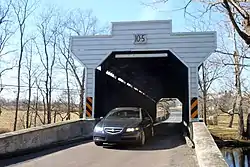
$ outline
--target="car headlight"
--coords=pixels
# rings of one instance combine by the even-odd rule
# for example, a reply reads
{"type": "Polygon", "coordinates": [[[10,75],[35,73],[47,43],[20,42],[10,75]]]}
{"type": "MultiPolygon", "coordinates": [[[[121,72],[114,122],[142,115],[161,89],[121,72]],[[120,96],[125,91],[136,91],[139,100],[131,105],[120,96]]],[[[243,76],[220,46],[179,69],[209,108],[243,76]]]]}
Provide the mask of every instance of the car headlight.
{"type": "Polygon", "coordinates": [[[103,132],[103,128],[102,127],[98,127],[98,126],[94,128],[94,132],[103,132]]]}
{"type": "Polygon", "coordinates": [[[140,129],[137,127],[135,128],[128,128],[127,127],[126,132],[131,132],[138,131],[140,129]]]}

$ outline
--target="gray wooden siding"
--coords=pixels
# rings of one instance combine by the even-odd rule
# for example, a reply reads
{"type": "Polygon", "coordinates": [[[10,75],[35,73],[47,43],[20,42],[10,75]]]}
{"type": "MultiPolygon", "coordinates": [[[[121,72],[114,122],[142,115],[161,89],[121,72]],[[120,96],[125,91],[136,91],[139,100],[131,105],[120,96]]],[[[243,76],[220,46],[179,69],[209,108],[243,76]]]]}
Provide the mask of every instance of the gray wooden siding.
{"type": "Polygon", "coordinates": [[[93,70],[113,51],[127,51],[150,50],[170,50],[178,57],[189,67],[190,73],[189,84],[190,82],[190,97],[197,96],[198,94],[198,77],[197,68],[209,55],[215,51],[217,44],[216,32],[188,32],[172,33],[172,22],[168,20],[164,21],[148,21],[116,22],[112,23],[112,30],[111,35],[87,36],[77,36],[71,38],[71,51],[87,68],[87,96],[93,96],[94,82],[94,77],[93,70]],[[133,42],[134,38],[133,34],[137,33],[143,33],[147,34],[147,44],[134,45],[133,42]]]}

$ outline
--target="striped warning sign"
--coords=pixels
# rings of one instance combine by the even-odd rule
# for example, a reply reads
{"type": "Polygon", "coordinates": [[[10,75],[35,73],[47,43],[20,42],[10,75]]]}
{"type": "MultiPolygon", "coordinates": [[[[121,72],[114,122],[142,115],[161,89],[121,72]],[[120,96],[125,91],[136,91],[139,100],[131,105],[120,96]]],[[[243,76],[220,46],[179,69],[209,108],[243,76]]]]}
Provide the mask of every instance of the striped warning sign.
{"type": "Polygon", "coordinates": [[[198,118],[198,98],[197,97],[193,97],[191,100],[191,118],[198,118]]]}
{"type": "Polygon", "coordinates": [[[87,97],[86,100],[86,116],[88,117],[92,117],[92,97],[87,97]]]}

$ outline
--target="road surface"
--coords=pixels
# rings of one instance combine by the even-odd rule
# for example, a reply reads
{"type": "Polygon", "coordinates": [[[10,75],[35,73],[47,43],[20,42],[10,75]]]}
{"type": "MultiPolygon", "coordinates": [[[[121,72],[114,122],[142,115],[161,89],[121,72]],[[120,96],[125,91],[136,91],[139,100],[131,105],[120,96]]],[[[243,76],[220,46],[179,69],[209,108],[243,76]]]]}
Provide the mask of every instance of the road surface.
{"type": "Polygon", "coordinates": [[[118,148],[114,147],[108,148],[99,147],[95,146],[93,142],[80,143],[52,149],[33,154],[28,155],[0,161],[1,166],[26,167],[96,167],[129,167],[133,166],[144,167],[169,167],[167,166],[176,167],[194,167],[198,166],[194,150],[189,147],[185,144],[185,140],[180,132],[180,126],[176,124],[161,124],[156,126],[156,136],[147,142],[147,143],[144,147],[126,148],[118,148]]]}
{"type": "Polygon", "coordinates": [[[169,118],[165,121],[163,122],[170,123],[178,123],[182,122],[182,112],[170,112],[170,114],[169,118]]]}
{"type": "Polygon", "coordinates": [[[182,112],[181,108],[170,108],[170,113],[169,118],[165,121],[163,122],[168,123],[178,123],[182,122],[182,112]]]}

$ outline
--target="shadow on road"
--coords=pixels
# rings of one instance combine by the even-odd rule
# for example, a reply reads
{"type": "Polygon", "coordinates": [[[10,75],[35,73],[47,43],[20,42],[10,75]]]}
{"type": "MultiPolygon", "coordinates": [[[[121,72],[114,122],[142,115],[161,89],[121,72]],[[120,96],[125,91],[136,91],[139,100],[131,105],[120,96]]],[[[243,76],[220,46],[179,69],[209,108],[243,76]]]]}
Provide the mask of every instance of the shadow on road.
{"type": "Polygon", "coordinates": [[[63,150],[73,147],[83,144],[85,144],[93,141],[91,140],[86,140],[84,141],[78,142],[55,147],[53,148],[49,148],[45,150],[39,151],[41,152],[37,151],[32,153],[26,154],[22,156],[17,156],[10,158],[6,158],[4,159],[0,157],[0,167],[2,167],[19,163],[25,161],[29,160],[43,156],[53,153],[63,150]]]}
{"type": "Polygon", "coordinates": [[[155,128],[155,135],[154,137],[149,139],[143,147],[131,146],[106,146],[103,148],[111,149],[128,150],[145,151],[145,150],[149,151],[162,150],[174,148],[186,144],[186,141],[183,135],[183,125],[180,123],[164,123],[157,125],[155,128]]]}
{"type": "Polygon", "coordinates": [[[177,136],[156,136],[151,139],[147,141],[145,145],[141,147],[124,145],[125,146],[106,146],[103,148],[110,149],[126,150],[145,151],[150,151],[163,150],[170,149],[183,145],[187,144],[184,137],[180,135],[175,135],[177,136]]]}

